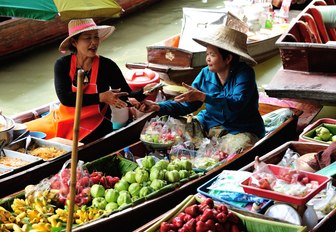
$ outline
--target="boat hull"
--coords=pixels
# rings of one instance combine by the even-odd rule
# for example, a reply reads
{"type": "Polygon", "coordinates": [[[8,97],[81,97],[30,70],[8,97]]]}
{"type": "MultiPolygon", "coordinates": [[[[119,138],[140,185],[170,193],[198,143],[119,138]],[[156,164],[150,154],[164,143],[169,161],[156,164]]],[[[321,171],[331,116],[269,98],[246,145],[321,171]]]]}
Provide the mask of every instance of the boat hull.
{"type": "MultiPolygon", "coordinates": [[[[252,162],[257,155],[264,154],[286,142],[291,139],[294,139],[298,116],[300,115],[301,111],[294,110],[294,116],[289,119],[277,129],[266,137],[261,140],[253,147],[236,156],[235,158],[227,162],[212,169],[198,179],[195,179],[170,192],[148,201],[112,215],[108,218],[104,218],[96,222],[89,223],[74,229],[74,231],[88,231],[118,228],[122,227],[124,231],[132,231],[149,221],[164,213],[183,200],[189,195],[195,193],[200,185],[208,181],[220,173],[223,169],[236,170],[252,162]]],[[[133,153],[137,157],[142,157],[149,152],[141,141],[139,141],[129,146],[133,153]]],[[[262,104],[260,108],[263,115],[279,108],[279,106],[270,105],[266,104],[262,104]]],[[[116,155],[122,153],[121,149],[116,155]]]]}

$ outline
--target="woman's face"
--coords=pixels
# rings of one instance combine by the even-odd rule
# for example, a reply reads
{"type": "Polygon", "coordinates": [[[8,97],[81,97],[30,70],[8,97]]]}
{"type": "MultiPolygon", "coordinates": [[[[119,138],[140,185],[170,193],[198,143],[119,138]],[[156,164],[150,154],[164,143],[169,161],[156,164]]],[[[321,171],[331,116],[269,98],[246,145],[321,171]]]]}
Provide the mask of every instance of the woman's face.
{"type": "Polygon", "coordinates": [[[98,49],[99,43],[100,45],[99,35],[97,30],[91,30],[93,31],[89,31],[81,33],[77,41],[73,41],[73,45],[77,48],[77,54],[89,57],[94,57],[96,54],[98,49]]]}
{"type": "Polygon", "coordinates": [[[219,52],[218,48],[212,45],[208,44],[207,46],[206,53],[206,61],[210,71],[218,73],[224,71],[229,68],[230,57],[232,57],[230,55],[223,59],[220,53],[219,52]]]}

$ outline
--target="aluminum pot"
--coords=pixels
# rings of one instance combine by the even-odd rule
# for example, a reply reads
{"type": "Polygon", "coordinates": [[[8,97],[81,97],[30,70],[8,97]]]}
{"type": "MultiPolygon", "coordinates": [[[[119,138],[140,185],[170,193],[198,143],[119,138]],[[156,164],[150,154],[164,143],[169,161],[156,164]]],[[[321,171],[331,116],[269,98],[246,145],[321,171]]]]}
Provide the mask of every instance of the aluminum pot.
{"type": "Polygon", "coordinates": [[[2,144],[2,146],[4,146],[8,145],[13,139],[13,130],[15,126],[15,124],[14,120],[5,116],[0,114],[0,148],[2,144]]]}

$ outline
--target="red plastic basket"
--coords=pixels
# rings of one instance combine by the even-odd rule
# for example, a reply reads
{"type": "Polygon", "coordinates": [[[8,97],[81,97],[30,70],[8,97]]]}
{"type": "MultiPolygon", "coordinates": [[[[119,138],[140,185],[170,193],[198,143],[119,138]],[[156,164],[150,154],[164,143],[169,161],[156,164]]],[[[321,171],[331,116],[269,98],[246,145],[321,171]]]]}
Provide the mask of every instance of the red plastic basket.
{"type": "MultiPolygon", "coordinates": [[[[332,178],[312,173],[310,172],[300,171],[298,172],[306,174],[309,179],[318,182],[319,186],[314,190],[302,197],[293,196],[287,195],[270,190],[262,189],[257,187],[251,186],[249,184],[251,177],[248,178],[241,183],[241,185],[246,193],[253,194],[262,197],[278,201],[280,201],[297,205],[304,205],[312,198],[323,189],[325,188],[327,184],[332,178]]],[[[268,168],[277,176],[281,171],[288,170],[293,170],[290,168],[288,168],[270,164],[268,164],[260,170],[261,172],[264,168],[268,168]]]]}

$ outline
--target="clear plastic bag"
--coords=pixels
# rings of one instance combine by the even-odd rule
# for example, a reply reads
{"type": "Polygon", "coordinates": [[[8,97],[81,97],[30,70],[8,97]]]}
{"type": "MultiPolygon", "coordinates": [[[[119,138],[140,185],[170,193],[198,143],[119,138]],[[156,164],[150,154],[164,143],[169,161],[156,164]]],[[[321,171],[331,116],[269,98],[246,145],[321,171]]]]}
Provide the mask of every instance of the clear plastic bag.
{"type": "Polygon", "coordinates": [[[143,141],[148,143],[163,144],[172,144],[177,143],[183,141],[184,134],[185,128],[183,124],[177,120],[172,117],[168,116],[163,116],[161,117],[157,116],[153,118],[152,118],[147,122],[146,123],[141,133],[140,138],[143,141]]]}
{"type": "Polygon", "coordinates": [[[280,166],[286,167],[290,167],[294,169],[296,169],[296,160],[301,156],[298,153],[293,151],[292,149],[288,148],[287,149],[283,157],[279,163],[277,164],[280,166]]]}
{"type": "MultiPolygon", "coordinates": [[[[83,168],[84,161],[79,161],[77,166],[76,185],[76,189],[75,204],[80,206],[87,204],[91,200],[90,189],[90,175],[87,169],[83,168]]],[[[69,198],[70,191],[71,169],[67,167],[70,164],[71,160],[67,160],[64,164],[61,170],[55,175],[50,179],[50,188],[53,189],[59,190],[59,202],[64,205],[69,198]]]]}
{"type": "Polygon", "coordinates": [[[265,128],[266,133],[270,133],[281,125],[289,118],[293,115],[293,111],[288,108],[280,108],[282,109],[275,110],[269,113],[262,116],[262,118],[264,122],[265,128]]]}

